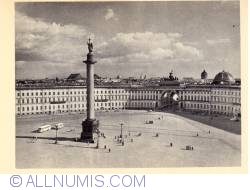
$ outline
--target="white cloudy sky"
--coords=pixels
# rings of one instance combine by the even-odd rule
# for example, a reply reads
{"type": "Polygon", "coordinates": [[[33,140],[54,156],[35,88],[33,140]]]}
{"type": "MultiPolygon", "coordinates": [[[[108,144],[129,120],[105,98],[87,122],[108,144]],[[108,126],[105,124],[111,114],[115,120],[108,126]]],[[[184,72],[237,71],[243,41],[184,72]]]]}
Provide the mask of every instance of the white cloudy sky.
{"type": "Polygon", "coordinates": [[[124,77],[131,76],[138,77],[143,74],[149,76],[168,76],[169,71],[173,70],[178,77],[192,77],[199,78],[203,69],[207,70],[209,78],[213,78],[215,74],[223,70],[229,71],[236,77],[240,77],[240,41],[239,8],[238,2],[133,2],[105,3],[16,3],[15,23],[16,69],[16,78],[21,79],[25,78],[66,77],[71,73],[81,72],[85,76],[85,66],[82,62],[86,57],[87,49],[86,42],[89,36],[93,37],[95,55],[98,62],[95,66],[95,72],[100,75],[112,77],[119,74],[124,77]]]}

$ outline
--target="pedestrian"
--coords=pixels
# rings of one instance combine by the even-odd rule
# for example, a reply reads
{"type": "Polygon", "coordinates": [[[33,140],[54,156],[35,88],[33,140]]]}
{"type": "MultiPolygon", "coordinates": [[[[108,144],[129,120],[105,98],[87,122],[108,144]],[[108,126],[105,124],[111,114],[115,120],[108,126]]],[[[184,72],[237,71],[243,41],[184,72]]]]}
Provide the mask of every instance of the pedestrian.
{"type": "Polygon", "coordinates": [[[35,136],[33,136],[32,139],[32,143],[36,142],[35,141],[35,136]]]}
{"type": "Polygon", "coordinates": [[[133,142],[133,138],[131,138],[131,142],[133,142]]]}
{"type": "Polygon", "coordinates": [[[208,132],[210,135],[210,130],[208,132]]]}
{"type": "Polygon", "coordinates": [[[106,149],[106,145],[104,145],[104,149],[106,149]]]}
{"type": "Polygon", "coordinates": [[[109,148],[108,150],[110,154],[111,150],[111,149],[109,148]]]}
{"type": "Polygon", "coordinates": [[[193,146],[192,145],[191,150],[193,150],[193,146]]]}
{"type": "Polygon", "coordinates": [[[198,137],[199,136],[198,132],[196,136],[198,137]]]}
{"type": "Polygon", "coordinates": [[[171,148],[173,145],[171,141],[170,146],[171,148]]]}
{"type": "Polygon", "coordinates": [[[115,138],[116,140],[116,135],[115,138]]]}

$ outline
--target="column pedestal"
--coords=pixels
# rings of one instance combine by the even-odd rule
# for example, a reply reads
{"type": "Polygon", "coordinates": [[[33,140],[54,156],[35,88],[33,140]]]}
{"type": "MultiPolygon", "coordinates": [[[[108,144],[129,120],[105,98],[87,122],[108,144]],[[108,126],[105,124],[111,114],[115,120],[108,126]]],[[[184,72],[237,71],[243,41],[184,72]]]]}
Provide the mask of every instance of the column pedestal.
{"type": "Polygon", "coordinates": [[[81,141],[84,142],[94,143],[93,134],[96,130],[97,128],[98,130],[99,122],[99,121],[95,119],[87,119],[82,122],[82,126],[81,141]]]}

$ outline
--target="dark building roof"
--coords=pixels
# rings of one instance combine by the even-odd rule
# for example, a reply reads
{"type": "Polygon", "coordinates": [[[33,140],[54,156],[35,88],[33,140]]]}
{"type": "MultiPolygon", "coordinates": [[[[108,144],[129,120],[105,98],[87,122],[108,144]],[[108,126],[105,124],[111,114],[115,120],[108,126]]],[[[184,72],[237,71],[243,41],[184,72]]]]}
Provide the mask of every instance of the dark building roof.
{"type": "Polygon", "coordinates": [[[204,69],[203,72],[201,74],[201,79],[207,79],[208,74],[207,73],[204,69]]]}
{"type": "Polygon", "coordinates": [[[94,74],[94,79],[101,79],[103,77],[98,76],[100,75],[94,74]]]}
{"type": "Polygon", "coordinates": [[[81,75],[80,73],[76,73],[74,74],[70,74],[70,76],[66,79],[69,80],[80,80],[84,79],[81,75]]]}
{"type": "Polygon", "coordinates": [[[173,73],[173,72],[172,70],[169,74],[169,77],[167,78],[161,78],[160,81],[159,85],[162,86],[179,86],[180,84],[180,82],[179,82],[177,77],[175,76],[174,78],[173,73]]]}
{"type": "Polygon", "coordinates": [[[215,76],[215,77],[213,81],[213,84],[234,84],[235,82],[235,80],[232,75],[228,72],[223,71],[219,73],[215,76]]]}

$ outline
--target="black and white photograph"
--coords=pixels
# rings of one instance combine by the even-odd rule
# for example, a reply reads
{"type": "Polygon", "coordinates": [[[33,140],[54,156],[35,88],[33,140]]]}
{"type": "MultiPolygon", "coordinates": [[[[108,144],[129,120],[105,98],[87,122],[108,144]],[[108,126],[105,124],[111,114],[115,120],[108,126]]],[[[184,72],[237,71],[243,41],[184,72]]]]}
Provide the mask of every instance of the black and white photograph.
{"type": "Polygon", "coordinates": [[[82,2],[70,2],[15,2],[14,32],[15,36],[15,116],[15,168],[20,169],[67,168],[135,168],[242,167],[241,89],[241,44],[240,1],[150,1],[82,2]]]}

